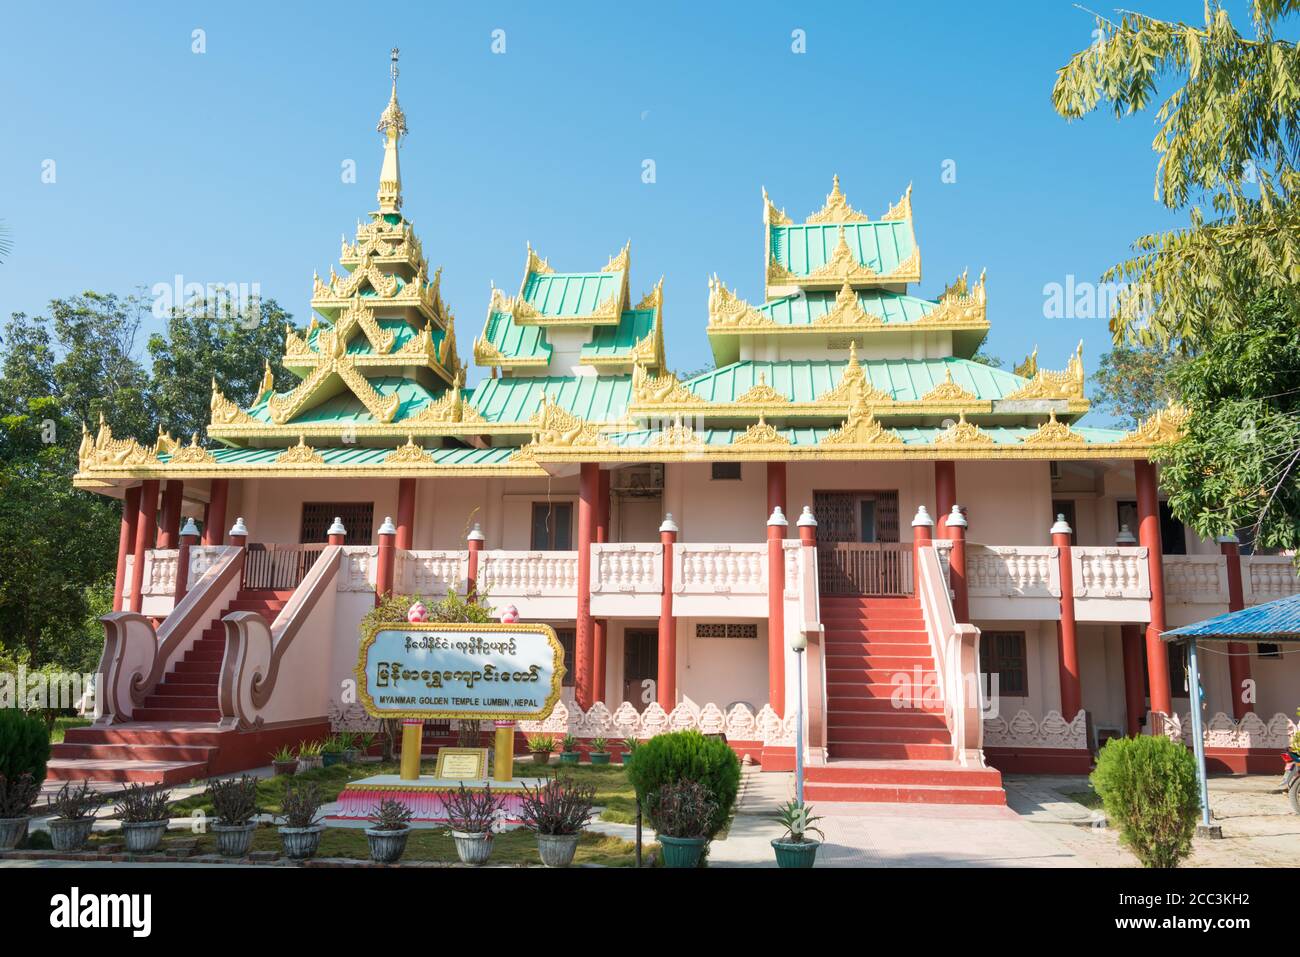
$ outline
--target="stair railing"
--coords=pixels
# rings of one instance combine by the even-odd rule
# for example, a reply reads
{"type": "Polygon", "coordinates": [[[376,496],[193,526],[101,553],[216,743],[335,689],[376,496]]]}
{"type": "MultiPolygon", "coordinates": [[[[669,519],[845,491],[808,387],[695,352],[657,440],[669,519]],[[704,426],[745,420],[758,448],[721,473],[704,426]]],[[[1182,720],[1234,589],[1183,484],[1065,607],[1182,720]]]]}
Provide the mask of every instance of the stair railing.
{"type": "Polygon", "coordinates": [[[947,580],[935,547],[919,548],[919,556],[916,586],[935,663],[937,678],[942,695],[946,723],[951,733],[955,759],[963,766],[983,767],[985,763],[982,747],[983,729],[979,653],[979,628],[955,620],[947,580]]]}
{"type": "Polygon", "coordinates": [[[822,764],[826,761],[828,733],[827,725],[828,703],[824,630],[820,617],[820,588],[818,552],[815,544],[803,544],[798,547],[798,589],[799,627],[807,643],[805,656],[806,727],[805,748],[813,763],[822,764]]]}

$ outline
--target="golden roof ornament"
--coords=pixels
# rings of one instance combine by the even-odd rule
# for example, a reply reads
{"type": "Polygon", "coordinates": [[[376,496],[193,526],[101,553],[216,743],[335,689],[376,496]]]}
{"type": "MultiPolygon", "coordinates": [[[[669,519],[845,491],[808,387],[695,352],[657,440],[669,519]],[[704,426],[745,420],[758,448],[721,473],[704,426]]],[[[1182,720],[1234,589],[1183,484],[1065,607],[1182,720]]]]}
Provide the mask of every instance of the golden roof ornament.
{"type": "Polygon", "coordinates": [[[402,204],[400,168],[398,153],[399,139],[407,133],[406,118],[398,102],[397,87],[399,49],[395,47],[391,51],[390,73],[392,80],[392,90],[389,102],[382,113],[376,128],[385,138],[384,156],[377,196],[381,214],[395,214],[399,212],[402,204]]]}
{"type": "Polygon", "coordinates": [[[869,217],[853,208],[848,202],[840,188],[838,174],[833,176],[833,190],[827,195],[826,202],[822,209],[807,218],[806,224],[837,224],[863,222],[869,222],[869,217]]]}

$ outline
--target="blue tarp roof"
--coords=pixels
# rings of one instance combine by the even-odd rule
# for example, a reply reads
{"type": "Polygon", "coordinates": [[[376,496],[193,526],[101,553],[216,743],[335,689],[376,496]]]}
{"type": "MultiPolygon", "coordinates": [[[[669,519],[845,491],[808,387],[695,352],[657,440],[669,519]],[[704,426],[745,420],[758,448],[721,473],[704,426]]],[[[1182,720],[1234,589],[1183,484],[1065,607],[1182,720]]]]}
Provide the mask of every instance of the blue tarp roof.
{"type": "Polygon", "coordinates": [[[1252,641],[1275,642],[1300,641],[1300,594],[1234,612],[1226,613],[1206,620],[1161,633],[1161,638],[1167,641],[1181,641],[1190,639],[1220,641],[1252,641]]]}

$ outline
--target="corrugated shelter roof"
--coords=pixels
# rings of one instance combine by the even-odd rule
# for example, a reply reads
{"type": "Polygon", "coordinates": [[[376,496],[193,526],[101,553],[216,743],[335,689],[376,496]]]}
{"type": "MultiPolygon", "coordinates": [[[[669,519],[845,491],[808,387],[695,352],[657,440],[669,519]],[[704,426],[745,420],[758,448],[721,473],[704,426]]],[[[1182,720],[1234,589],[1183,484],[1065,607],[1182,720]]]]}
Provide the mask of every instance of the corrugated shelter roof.
{"type": "Polygon", "coordinates": [[[515,322],[512,313],[492,311],[485,326],[484,339],[503,356],[510,360],[528,360],[549,362],[552,351],[544,326],[521,326],[515,322]]]}
{"type": "Polygon", "coordinates": [[[586,316],[611,297],[619,293],[624,281],[624,274],[622,270],[609,272],[579,273],[528,273],[522,292],[524,300],[545,317],[567,317],[586,316]]]}
{"type": "Polygon", "coordinates": [[[539,408],[543,393],[552,402],[582,418],[594,422],[612,422],[624,420],[631,395],[631,376],[543,376],[488,378],[481,380],[475,387],[468,401],[484,418],[494,422],[527,422],[539,408]]]}
{"type": "MultiPolygon", "coordinates": [[[[372,423],[376,420],[366,407],[350,390],[345,389],[295,416],[287,428],[291,429],[300,424],[328,422],[350,422],[358,424],[372,423]]],[[[368,376],[367,381],[381,396],[398,395],[400,400],[395,422],[413,414],[426,404],[436,399],[441,393],[435,394],[415,380],[397,376],[368,376]]],[[[268,423],[273,421],[268,408],[269,396],[265,396],[246,411],[256,420],[268,423]]]]}
{"type": "MultiPolygon", "coordinates": [[[[478,466],[504,463],[517,451],[516,447],[498,446],[483,448],[434,448],[426,450],[439,466],[478,466]]],[[[313,447],[313,451],[320,455],[326,465],[343,468],[381,464],[395,450],[391,447],[378,447],[353,444],[333,447],[313,447]]],[[[210,450],[218,465],[268,465],[274,463],[286,451],[284,447],[253,448],[217,447],[210,450]]],[[[162,453],[159,457],[164,463],[170,457],[162,453]]]]}
{"type": "Polygon", "coordinates": [[[1300,593],[1253,607],[1227,613],[1162,633],[1161,638],[1166,641],[1177,642],[1193,639],[1200,641],[1257,641],[1275,643],[1300,641],[1300,593]]]}
{"type": "MultiPolygon", "coordinates": [[[[771,300],[757,307],[758,311],[780,324],[791,326],[809,326],[831,312],[836,304],[837,293],[829,290],[814,290],[800,296],[793,295],[771,300]]],[[[886,324],[916,322],[939,306],[936,302],[917,297],[876,288],[856,289],[858,304],[869,314],[881,317],[886,324]]]]}
{"type": "Polygon", "coordinates": [[[838,244],[841,228],[847,245],[858,263],[882,275],[887,275],[899,267],[916,250],[911,219],[835,224],[771,225],[769,254],[780,265],[798,277],[807,276],[829,262],[838,244]]]}
{"type": "MultiPolygon", "coordinates": [[[[816,447],[834,429],[828,428],[799,427],[795,428],[779,428],[774,430],[796,447],[816,447]]],[[[608,438],[616,445],[625,448],[649,447],[662,432],[656,429],[640,429],[608,434],[608,438]]],[[[1024,438],[1035,433],[1037,429],[1025,427],[982,427],[981,431],[989,436],[995,444],[1011,446],[1020,444],[1024,438]]],[[[730,446],[747,431],[742,428],[698,429],[694,435],[707,445],[718,447],[730,446]]],[[[910,427],[893,428],[905,445],[924,446],[932,444],[945,430],[940,428],[910,427]]],[[[1076,428],[1077,432],[1090,443],[1104,443],[1118,441],[1127,434],[1121,430],[1076,428]]]]}
{"type": "Polygon", "coordinates": [[[637,344],[654,330],[655,309],[625,310],[616,326],[595,326],[592,340],[582,346],[581,359],[588,360],[612,359],[629,356],[630,352],[637,344]]]}

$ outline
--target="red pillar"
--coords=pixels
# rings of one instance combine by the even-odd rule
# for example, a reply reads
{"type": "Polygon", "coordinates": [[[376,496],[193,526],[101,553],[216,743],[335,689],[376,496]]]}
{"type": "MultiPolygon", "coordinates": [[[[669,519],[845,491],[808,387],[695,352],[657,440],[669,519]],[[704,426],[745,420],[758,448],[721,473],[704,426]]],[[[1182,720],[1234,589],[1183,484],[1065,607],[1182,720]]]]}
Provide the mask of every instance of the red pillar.
{"type": "Polygon", "coordinates": [[[575,697],[579,706],[585,710],[590,708],[593,702],[593,665],[592,660],[594,640],[590,595],[591,547],[594,541],[595,515],[599,493],[599,465],[595,461],[581,464],[579,494],[578,529],[577,607],[575,625],[575,697]]]}
{"type": "Polygon", "coordinates": [[[661,612],[658,625],[658,671],[656,683],[657,702],[665,712],[671,713],[676,704],[676,622],[673,613],[673,551],[679,530],[669,512],[660,527],[661,542],[663,546],[663,568],[662,573],[661,612]]]}
{"type": "MultiPolygon", "coordinates": [[[[1243,691],[1252,680],[1249,647],[1241,642],[1230,642],[1227,646],[1234,719],[1239,720],[1255,710],[1253,702],[1243,701],[1243,691]]],[[[1230,613],[1244,609],[1244,594],[1241,569],[1239,542],[1236,536],[1221,536],[1218,540],[1227,565],[1227,577],[1230,613]]]]}
{"type": "Polygon", "coordinates": [[[766,515],[771,516],[774,511],[778,509],[784,514],[786,510],[787,486],[787,467],[785,462],[767,462],[767,496],[766,515]]]}
{"type": "Polygon", "coordinates": [[[141,487],[138,516],[136,525],[131,586],[130,611],[139,613],[142,607],[145,555],[147,550],[152,546],[155,532],[159,486],[159,480],[145,480],[141,487]]]}
{"type": "Polygon", "coordinates": [[[918,507],[917,512],[912,522],[914,551],[914,590],[918,587],[921,576],[922,549],[929,546],[932,542],[932,535],[934,523],[926,507],[923,505],[918,507]]]}
{"type": "Polygon", "coordinates": [[[1058,549],[1060,588],[1060,617],[1057,623],[1059,680],[1060,684],[1061,714],[1067,722],[1072,721],[1081,708],[1081,694],[1071,555],[1071,542],[1072,530],[1062,515],[1058,515],[1056,522],[1051,529],[1052,544],[1058,549]]]}
{"type": "Polygon", "coordinates": [[[934,466],[934,478],[935,486],[937,526],[935,530],[935,538],[950,537],[945,529],[956,500],[955,461],[935,461],[934,466]]]}
{"type": "Polygon", "coordinates": [[[413,547],[413,528],[415,505],[416,480],[412,478],[403,478],[399,480],[397,515],[397,526],[395,548],[409,550],[413,547]]]}
{"type": "Polygon", "coordinates": [[[162,511],[159,523],[158,540],[157,548],[168,549],[177,547],[180,527],[183,496],[183,482],[168,479],[162,497],[162,511]]]}
{"type": "Polygon", "coordinates": [[[467,537],[467,577],[466,594],[467,598],[472,598],[476,593],[480,554],[484,543],[485,537],[480,524],[476,522],[467,537]]]}
{"type": "MultiPolygon", "coordinates": [[[[593,622],[593,693],[595,701],[604,701],[606,696],[607,645],[608,622],[603,618],[595,618],[593,622]]],[[[595,539],[597,543],[606,543],[609,539],[610,515],[610,471],[602,469],[599,473],[597,506],[595,520],[595,539]]]]}
{"type": "Polygon", "coordinates": [[[190,561],[190,549],[199,542],[199,531],[192,520],[188,520],[179,534],[177,569],[174,596],[174,605],[179,605],[187,592],[190,561]]]}
{"type": "Polygon", "coordinates": [[[224,542],[225,522],[229,483],[228,479],[212,479],[210,483],[210,494],[201,541],[204,546],[219,546],[224,542]]]}
{"type": "Polygon", "coordinates": [[[396,546],[395,542],[397,531],[390,517],[386,517],[378,531],[378,546],[376,570],[375,604],[379,605],[382,599],[392,594],[396,546]]]}
{"type": "Polygon", "coordinates": [[[949,555],[950,584],[953,594],[953,607],[955,619],[959,623],[969,623],[970,619],[968,589],[966,574],[966,535],[968,522],[960,507],[954,504],[946,518],[945,529],[952,543],[949,555]]]}
{"type": "Polygon", "coordinates": [[[1150,584],[1150,617],[1146,632],[1146,650],[1150,688],[1150,709],[1168,715],[1172,714],[1172,705],[1168,661],[1168,648],[1159,636],[1166,628],[1162,550],[1155,466],[1148,461],[1136,460],[1135,465],[1136,494],[1139,527],[1138,536],[1140,545],[1147,549],[1150,584]]]}
{"type": "Polygon", "coordinates": [[[141,492],[140,486],[134,486],[125,490],[123,501],[119,537],[118,555],[114,588],[113,611],[122,611],[124,593],[126,582],[126,555],[133,553],[135,542],[141,492]]]}
{"type": "Polygon", "coordinates": [[[1143,677],[1143,659],[1145,654],[1140,625],[1127,623],[1121,626],[1124,681],[1126,708],[1126,733],[1130,736],[1137,736],[1141,731],[1142,721],[1146,712],[1146,690],[1143,677]]]}
{"type": "Polygon", "coordinates": [[[784,609],[785,573],[783,540],[789,524],[779,505],[773,509],[767,523],[768,571],[768,602],[769,608],[768,639],[769,703],[778,716],[784,716],[785,694],[785,663],[784,652],[785,642],[784,609]]]}

